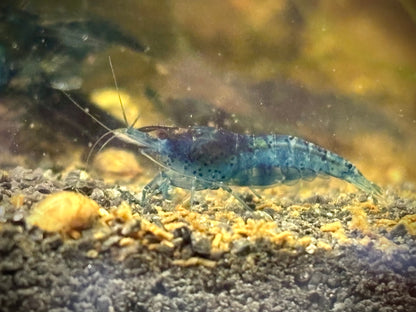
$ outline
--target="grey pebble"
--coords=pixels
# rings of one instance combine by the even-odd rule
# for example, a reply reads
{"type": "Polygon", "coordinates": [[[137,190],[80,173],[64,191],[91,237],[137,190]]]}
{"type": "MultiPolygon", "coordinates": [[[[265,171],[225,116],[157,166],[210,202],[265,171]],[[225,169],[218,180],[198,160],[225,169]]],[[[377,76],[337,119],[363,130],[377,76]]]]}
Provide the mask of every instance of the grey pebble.
{"type": "Polygon", "coordinates": [[[400,223],[399,222],[390,232],[390,236],[393,237],[402,237],[406,235],[407,234],[407,230],[404,224],[400,223]]]}
{"type": "Polygon", "coordinates": [[[237,255],[241,256],[246,255],[249,253],[252,248],[252,244],[246,238],[242,238],[232,242],[231,253],[237,255]]]}
{"type": "Polygon", "coordinates": [[[113,312],[114,310],[114,306],[113,308],[111,298],[105,295],[103,295],[97,298],[97,307],[98,311],[103,312],[113,312]]]}
{"type": "Polygon", "coordinates": [[[25,214],[24,216],[24,211],[20,209],[18,210],[13,214],[12,221],[15,223],[19,223],[23,221],[25,214]]]}
{"type": "Polygon", "coordinates": [[[0,253],[7,253],[11,251],[14,247],[15,245],[15,241],[9,238],[1,237],[0,238],[0,253]]]}
{"type": "Polygon", "coordinates": [[[42,242],[42,250],[46,251],[46,250],[50,249],[51,250],[55,250],[59,248],[63,243],[63,242],[62,238],[60,234],[54,234],[56,235],[49,236],[45,238],[42,242]]]}
{"type": "Polygon", "coordinates": [[[95,200],[99,200],[105,197],[105,195],[104,191],[98,188],[94,188],[90,196],[91,199],[95,200]]]}
{"type": "Polygon", "coordinates": [[[23,259],[20,257],[15,257],[17,258],[11,261],[2,261],[0,264],[0,272],[6,273],[10,273],[9,274],[20,270],[23,268],[24,262],[23,264],[23,259]]]}
{"type": "Polygon", "coordinates": [[[197,254],[204,256],[209,256],[211,251],[211,242],[209,238],[201,234],[195,232],[191,234],[191,240],[192,250],[197,254]]]}
{"type": "Polygon", "coordinates": [[[295,275],[295,282],[300,286],[306,285],[309,281],[311,277],[311,273],[307,270],[299,272],[295,275]]]}
{"type": "Polygon", "coordinates": [[[319,284],[322,280],[322,273],[317,271],[316,271],[312,273],[308,283],[308,286],[313,287],[319,284]]]}
{"type": "Polygon", "coordinates": [[[132,233],[139,231],[141,227],[141,224],[139,220],[133,219],[133,220],[126,223],[123,226],[120,233],[124,236],[128,236],[132,233]]]}
{"type": "Polygon", "coordinates": [[[117,235],[112,235],[114,236],[111,236],[107,239],[104,242],[101,247],[101,248],[103,251],[107,250],[111,247],[118,243],[120,241],[121,237],[117,235]]]}

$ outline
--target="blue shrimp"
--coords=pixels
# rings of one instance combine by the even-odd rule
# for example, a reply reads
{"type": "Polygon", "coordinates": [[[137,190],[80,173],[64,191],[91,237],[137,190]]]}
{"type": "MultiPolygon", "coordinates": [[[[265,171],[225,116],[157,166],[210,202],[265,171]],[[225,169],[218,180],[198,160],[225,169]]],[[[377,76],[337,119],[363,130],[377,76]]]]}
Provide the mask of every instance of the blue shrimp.
{"type": "Polygon", "coordinates": [[[235,196],[243,205],[247,206],[241,198],[232,192],[230,186],[264,187],[271,187],[278,184],[293,184],[302,179],[307,180],[312,180],[317,176],[331,176],[349,182],[365,192],[378,196],[382,193],[380,187],[366,179],[358,169],[350,162],[336,154],[317,145],[294,136],[269,134],[257,136],[234,133],[227,130],[204,126],[197,126],[186,128],[159,126],[149,126],[136,129],[132,127],[114,130],[115,137],[137,145],[143,155],[149,158],[163,168],[162,172],[143,189],[143,200],[150,193],[157,189],[165,190],[170,185],[189,190],[193,191],[222,188],[235,196]]]}
{"type": "MultiPolygon", "coordinates": [[[[205,126],[194,126],[186,128],[159,126],[133,127],[139,117],[129,126],[119,92],[119,98],[124,120],[127,127],[114,130],[110,129],[96,118],[87,112],[67,93],[63,92],[71,101],[114,136],[104,144],[101,149],[113,138],[118,138],[125,142],[137,145],[141,153],[160,166],[162,170],[154,179],[145,186],[142,192],[142,202],[146,201],[147,196],[159,190],[165,195],[170,186],[191,190],[191,203],[194,191],[209,189],[215,190],[221,188],[233,195],[243,206],[248,207],[244,201],[232,191],[231,186],[246,186],[252,188],[266,188],[281,184],[291,185],[302,179],[310,181],[319,176],[331,176],[349,182],[365,192],[378,197],[382,194],[382,189],[378,186],[365,178],[361,172],[350,162],[338,155],[315,144],[294,136],[270,134],[258,136],[234,133],[224,129],[205,126]]],[[[118,87],[110,56],[109,61],[117,91],[118,87]]],[[[104,135],[94,145],[91,152],[99,141],[106,136],[104,135]]]]}

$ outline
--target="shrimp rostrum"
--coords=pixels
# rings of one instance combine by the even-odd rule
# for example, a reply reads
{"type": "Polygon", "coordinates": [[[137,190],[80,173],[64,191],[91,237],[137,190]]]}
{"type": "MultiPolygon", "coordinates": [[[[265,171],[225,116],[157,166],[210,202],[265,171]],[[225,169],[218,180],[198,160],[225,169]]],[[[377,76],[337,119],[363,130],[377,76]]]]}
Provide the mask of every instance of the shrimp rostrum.
{"type": "Polygon", "coordinates": [[[293,184],[302,179],[311,180],[318,176],[331,176],[351,183],[363,191],[376,196],[381,195],[381,188],[366,179],[358,169],[350,162],[338,155],[315,144],[293,136],[271,134],[258,136],[234,133],[227,130],[204,126],[196,126],[185,128],[158,126],[149,126],[136,129],[132,127],[114,130],[115,136],[124,141],[135,144],[140,147],[141,153],[159,165],[162,169],[161,173],[143,189],[143,199],[157,189],[164,191],[170,185],[194,191],[208,189],[216,189],[221,188],[233,194],[241,203],[245,204],[239,196],[232,193],[231,186],[246,186],[254,188],[263,187],[271,187],[278,184],[293,184]]]}

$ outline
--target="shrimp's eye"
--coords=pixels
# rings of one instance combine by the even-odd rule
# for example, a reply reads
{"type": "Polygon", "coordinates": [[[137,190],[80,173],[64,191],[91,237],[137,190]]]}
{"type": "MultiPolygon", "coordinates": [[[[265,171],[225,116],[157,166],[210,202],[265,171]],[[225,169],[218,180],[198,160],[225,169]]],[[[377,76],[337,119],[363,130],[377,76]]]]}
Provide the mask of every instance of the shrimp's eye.
{"type": "Polygon", "coordinates": [[[168,138],[168,134],[167,131],[163,130],[164,129],[159,129],[156,133],[157,138],[160,139],[166,139],[168,138]]]}

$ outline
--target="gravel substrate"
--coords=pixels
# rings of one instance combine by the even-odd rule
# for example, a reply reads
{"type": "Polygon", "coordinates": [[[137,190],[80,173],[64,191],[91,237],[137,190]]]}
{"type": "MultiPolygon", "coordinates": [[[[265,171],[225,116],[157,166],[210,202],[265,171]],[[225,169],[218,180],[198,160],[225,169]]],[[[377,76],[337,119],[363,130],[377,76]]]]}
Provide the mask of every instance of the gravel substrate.
{"type": "MultiPolygon", "coordinates": [[[[408,224],[400,222],[388,228],[373,226],[369,228],[346,226],[357,219],[342,207],[366,201],[358,195],[341,196],[337,200],[316,195],[307,199],[287,198],[278,202],[283,211],[265,208],[267,214],[282,230],[292,233],[294,238],[312,237],[312,241],[326,243],[321,245],[310,243],[304,245],[283,240],[280,244],[267,237],[251,239],[251,235],[232,242],[229,250],[214,252],[210,239],[186,226],[172,230],[172,244],[164,245],[156,232],[132,239],[135,223],[114,219],[104,237],[97,237],[97,226],[80,232],[80,237],[71,238],[57,233],[48,233],[29,225],[26,220],[35,203],[52,193],[70,189],[85,193],[106,209],[120,204],[121,198],[108,196],[110,187],[99,181],[76,179],[77,171],[62,178],[53,176],[40,170],[33,171],[17,168],[1,175],[0,182],[0,311],[239,311],[416,311],[416,236],[410,230],[415,221],[408,224]],[[346,230],[344,244],[341,238],[319,229],[323,225],[338,219],[346,230]],[[300,214],[288,213],[299,206],[304,207],[300,214]],[[123,240],[130,242],[128,246],[118,243],[123,240]],[[184,260],[199,259],[192,263],[184,260]]],[[[373,225],[379,218],[395,220],[416,214],[415,189],[408,185],[408,199],[390,195],[386,202],[373,212],[367,209],[366,221],[373,225]]],[[[140,210],[156,226],[161,222],[154,208],[140,210]]],[[[235,207],[244,220],[260,218],[257,212],[247,212],[235,207]]],[[[120,196],[139,210],[132,194],[127,191],[120,196]]]]}

